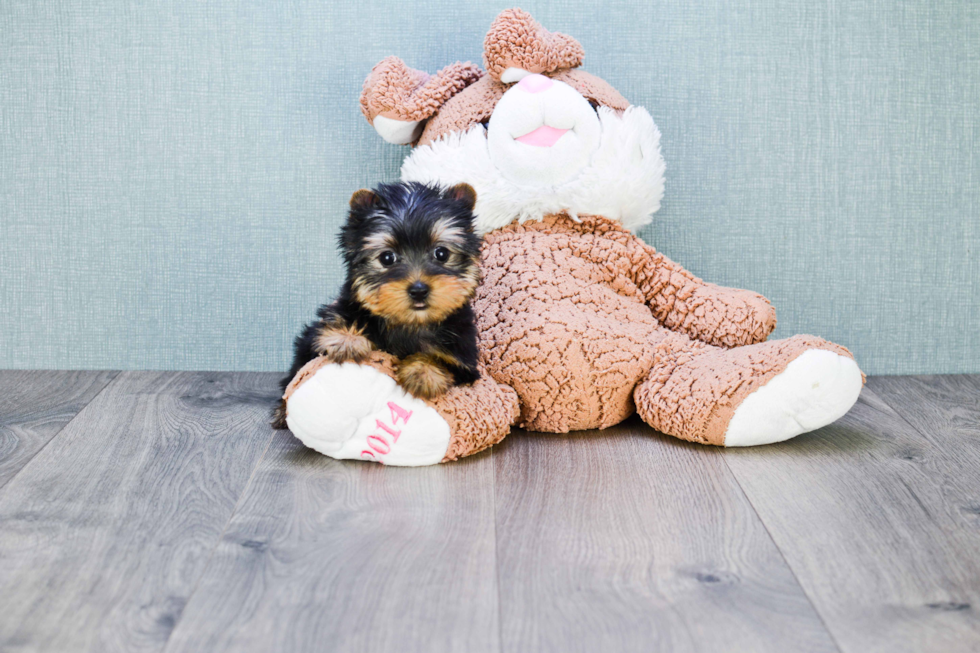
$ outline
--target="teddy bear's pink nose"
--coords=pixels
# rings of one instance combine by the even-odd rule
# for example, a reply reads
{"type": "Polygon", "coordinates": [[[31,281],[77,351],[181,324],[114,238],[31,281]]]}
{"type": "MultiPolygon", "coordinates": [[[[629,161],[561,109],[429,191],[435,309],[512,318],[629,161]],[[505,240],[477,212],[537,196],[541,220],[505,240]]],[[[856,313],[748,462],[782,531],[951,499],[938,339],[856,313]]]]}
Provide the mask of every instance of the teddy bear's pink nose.
{"type": "Polygon", "coordinates": [[[521,79],[517,86],[523,90],[532,93],[537,93],[545,90],[553,85],[553,81],[550,79],[540,74],[530,74],[521,79]]]}

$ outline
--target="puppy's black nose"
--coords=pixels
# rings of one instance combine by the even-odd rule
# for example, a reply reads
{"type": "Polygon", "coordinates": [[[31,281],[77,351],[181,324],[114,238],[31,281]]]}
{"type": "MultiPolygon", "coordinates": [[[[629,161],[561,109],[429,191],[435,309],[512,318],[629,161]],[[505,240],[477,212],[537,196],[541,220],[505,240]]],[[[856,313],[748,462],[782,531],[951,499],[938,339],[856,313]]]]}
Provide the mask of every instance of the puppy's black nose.
{"type": "Polygon", "coordinates": [[[422,301],[426,299],[430,291],[430,289],[428,285],[420,281],[416,281],[408,287],[408,293],[411,298],[416,301],[422,301]]]}

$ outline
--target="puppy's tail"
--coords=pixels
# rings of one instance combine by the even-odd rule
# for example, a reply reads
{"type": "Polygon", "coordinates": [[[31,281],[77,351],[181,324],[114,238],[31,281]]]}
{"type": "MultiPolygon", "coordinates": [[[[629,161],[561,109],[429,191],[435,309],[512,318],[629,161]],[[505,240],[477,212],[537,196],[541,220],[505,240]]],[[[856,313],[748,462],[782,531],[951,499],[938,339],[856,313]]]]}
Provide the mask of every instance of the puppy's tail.
{"type": "Polygon", "coordinates": [[[288,428],[286,421],[286,404],[285,400],[280,400],[278,404],[272,409],[270,417],[270,423],[274,430],[283,430],[288,428]]]}
{"type": "MultiPolygon", "coordinates": [[[[288,428],[286,421],[286,402],[283,397],[276,405],[271,412],[270,417],[270,423],[274,430],[283,430],[288,428]]],[[[280,382],[280,398],[284,393],[296,370],[292,370],[290,375],[283,377],[280,382]]]]}

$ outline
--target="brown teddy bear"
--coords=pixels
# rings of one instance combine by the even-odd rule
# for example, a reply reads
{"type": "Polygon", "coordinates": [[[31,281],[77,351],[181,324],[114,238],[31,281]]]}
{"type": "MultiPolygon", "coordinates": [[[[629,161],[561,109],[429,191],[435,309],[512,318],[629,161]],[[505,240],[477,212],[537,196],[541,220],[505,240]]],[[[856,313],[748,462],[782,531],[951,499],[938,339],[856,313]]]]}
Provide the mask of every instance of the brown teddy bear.
{"type": "Polygon", "coordinates": [[[377,352],[368,365],[314,360],[299,372],[285,393],[289,429],[307,445],[335,458],[356,458],[398,465],[432,464],[475,453],[501,440],[515,424],[532,431],[557,432],[610,427],[636,412],[654,429],[681,439],[712,445],[741,446],[778,442],[825,425],[844,415],[856,401],[864,380],[848,350],[816,337],[802,335],[766,343],[776,323],[773,307],[758,293],[705,283],[640,240],[631,231],[649,222],[663,195],[664,169],[658,129],[645,109],[633,106],[606,82],[578,69],[585,53],[573,38],[544,30],[528,13],[515,9],[499,14],[484,41],[484,71],[469,63],[454,63],[433,76],[411,69],[394,56],[379,62],[366,80],[360,102],[364,115],[386,141],[415,146],[402,167],[402,179],[450,186],[465,181],[477,191],[476,224],[483,236],[483,280],[473,303],[479,323],[483,378],[472,386],[457,387],[430,403],[407,395],[392,379],[397,361],[377,352]]]}

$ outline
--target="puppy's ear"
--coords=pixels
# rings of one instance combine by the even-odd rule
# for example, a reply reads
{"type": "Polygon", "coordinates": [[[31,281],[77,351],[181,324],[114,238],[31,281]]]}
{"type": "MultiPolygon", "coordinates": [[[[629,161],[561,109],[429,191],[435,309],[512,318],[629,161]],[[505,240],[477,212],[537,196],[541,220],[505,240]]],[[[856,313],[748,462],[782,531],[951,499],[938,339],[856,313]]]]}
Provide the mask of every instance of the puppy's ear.
{"type": "Polygon", "coordinates": [[[347,219],[342,227],[338,236],[338,242],[348,265],[352,263],[356,257],[360,246],[360,233],[370,215],[372,209],[379,206],[381,202],[379,196],[373,191],[366,189],[360,189],[351,196],[349,203],[350,209],[347,219]]]}
{"type": "Polygon", "coordinates": [[[377,206],[379,197],[373,191],[366,189],[360,189],[351,196],[349,203],[351,209],[355,211],[362,210],[366,210],[377,206]]]}
{"type": "Polygon", "coordinates": [[[477,198],[476,192],[473,187],[465,183],[460,183],[446,190],[443,196],[448,199],[463,202],[469,211],[473,211],[477,198]]]}

